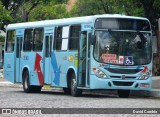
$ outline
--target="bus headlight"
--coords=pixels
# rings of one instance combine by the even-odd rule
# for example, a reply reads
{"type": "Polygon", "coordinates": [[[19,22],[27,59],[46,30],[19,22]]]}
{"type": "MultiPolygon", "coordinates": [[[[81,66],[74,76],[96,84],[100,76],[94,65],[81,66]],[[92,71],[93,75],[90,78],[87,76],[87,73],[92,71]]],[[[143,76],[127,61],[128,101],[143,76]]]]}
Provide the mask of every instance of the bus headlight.
{"type": "Polygon", "coordinates": [[[141,80],[145,80],[149,78],[150,76],[150,72],[148,71],[144,73],[137,79],[141,80]]]}
{"type": "Polygon", "coordinates": [[[107,78],[107,77],[104,73],[104,72],[97,68],[93,68],[93,70],[97,77],[102,78],[107,78]]]}

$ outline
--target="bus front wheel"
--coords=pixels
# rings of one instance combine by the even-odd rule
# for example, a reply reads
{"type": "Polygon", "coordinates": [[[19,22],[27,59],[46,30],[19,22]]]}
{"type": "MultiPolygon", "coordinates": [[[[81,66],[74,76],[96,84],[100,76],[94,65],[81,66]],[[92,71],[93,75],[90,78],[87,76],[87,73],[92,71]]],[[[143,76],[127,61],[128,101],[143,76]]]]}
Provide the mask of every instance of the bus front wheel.
{"type": "Polygon", "coordinates": [[[130,90],[118,90],[118,96],[121,98],[128,98],[130,94],[130,90]]]}
{"type": "Polygon", "coordinates": [[[71,95],[75,97],[77,97],[81,95],[82,94],[82,90],[78,89],[77,90],[77,85],[75,75],[76,74],[72,74],[72,75],[71,79],[72,77],[71,82],[71,95]]]}

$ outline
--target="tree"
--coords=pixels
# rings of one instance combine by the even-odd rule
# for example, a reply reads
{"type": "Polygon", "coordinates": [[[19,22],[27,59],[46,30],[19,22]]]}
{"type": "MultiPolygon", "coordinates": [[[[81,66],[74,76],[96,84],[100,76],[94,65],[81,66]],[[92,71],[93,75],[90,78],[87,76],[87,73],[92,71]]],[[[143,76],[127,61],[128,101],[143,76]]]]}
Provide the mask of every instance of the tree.
{"type": "Polygon", "coordinates": [[[100,1],[99,0],[93,1],[95,0],[80,0],[76,2],[72,10],[71,11],[71,16],[85,16],[90,15],[101,14],[105,13],[102,7],[101,6],[100,1]]]}
{"type": "Polygon", "coordinates": [[[137,16],[144,17],[148,18],[151,22],[151,23],[155,30],[157,30],[158,26],[157,20],[160,16],[160,0],[86,0],[80,0],[78,1],[77,1],[74,7],[71,12],[71,15],[74,16],[83,16],[99,14],[105,14],[123,14],[133,16],[137,16]]]}
{"type": "Polygon", "coordinates": [[[4,25],[5,25],[12,21],[13,20],[11,16],[10,17],[10,12],[4,8],[4,7],[0,1],[0,15],[1,13],[0,18],[0,27],[3,31],[4,29],[4,25]]]}
{"type": "Polygon", "coordinates": [[[69,1],[67,0],[53,0],[55,1],[51,0],[46,0],[48,1],[44,0],[1,0],[3,5],[4,5],[5,9],[9,10],[10,11],[10,15],[12,16],[14,20],[13,22],[24,22],[29,21],[30,18],[28,17],[32,15],[29,14],[36,8],[40,6],[42,6],[40,7],[46,6],[51,3],[52,3],[53,6],[57,4],[61,4],[63,3],[65,4],[69,1]]]}
{"type": "Polygon", "coordinates": [[[77,16],[87,15],[104,14],[118,14],[116,13],[121,14],[134,15],[138,16],[136,15],[142,15],[143,13],[143,9],[140,7],[136,5],[138,4],[134,4],[134,0],[106,0],[108,1],[104,0],[87,0],[89,1],[83,0],[79,0],[75,5],[73,9],[72,10],[72,15],[79,15],[77,16]]]}
{"type": "Polygon", "coordinates": [[[45,5],[40,5],[36,8],[30,13],[30,17],[29,19],[30,21],[41,20],[55,19],[69,17],[69,15],[67,11],[66,10],[66,4],[62,4],[56,3],[55,5],[55,1],[52,2],[51,0],[51,2],[45,5]]]}
{"type": "Polygon", "coordinates": [[[157,23],[158,19],[159,17],[160,19],[160,0],[135,0],[135,4],[138,4],[139,2],[139,4],[143,9],[144,13],[143,11],[144,15],[143,16],[147,18],[151,21],[152,27],[155,31],[156,30],[158,29],[158,21],[157,23]]]}

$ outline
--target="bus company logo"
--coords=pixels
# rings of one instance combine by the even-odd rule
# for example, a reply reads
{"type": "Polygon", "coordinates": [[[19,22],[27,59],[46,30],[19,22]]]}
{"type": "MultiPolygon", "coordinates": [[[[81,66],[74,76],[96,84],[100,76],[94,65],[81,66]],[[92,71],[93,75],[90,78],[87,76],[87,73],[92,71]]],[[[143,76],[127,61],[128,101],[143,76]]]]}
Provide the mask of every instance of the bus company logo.
{"type": "Polygon", "coordinates": [[[68,58],[69,62],[72,62],[74,58],[73,57],[71,54],[68,58]]]}
{"type": "Polygon", "coordinates": [[[127,77],[124,75],[122,75],[121,78],[124,79],[127,77]]]}

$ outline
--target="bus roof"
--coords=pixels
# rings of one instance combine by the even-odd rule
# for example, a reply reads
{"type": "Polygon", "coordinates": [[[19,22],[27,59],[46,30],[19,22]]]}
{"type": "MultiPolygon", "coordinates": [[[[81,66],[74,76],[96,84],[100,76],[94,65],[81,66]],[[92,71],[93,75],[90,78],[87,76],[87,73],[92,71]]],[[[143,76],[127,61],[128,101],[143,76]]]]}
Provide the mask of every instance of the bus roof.
{"type": "Polygon", "coordinates": [[[20,23],[10,24],[7,26],[7,30],[17,29],[30,28],[35,27],[54,26],[61,25],[74,24],[89,23],[93,23],[94,19],[99,18],[128,18],[137,19],[148,20],[145,18],[140,17],[128,16],[117,14],[101,14],[103,15],[99,15],[87,16],[82,17],[66,18],[61,19],[49,20],[38,21],[32,22],[28,22],[20,23]]]}

